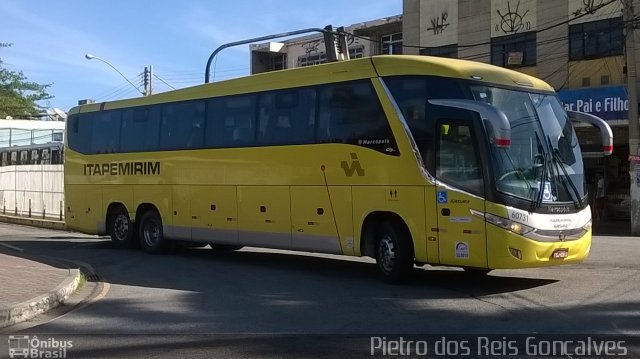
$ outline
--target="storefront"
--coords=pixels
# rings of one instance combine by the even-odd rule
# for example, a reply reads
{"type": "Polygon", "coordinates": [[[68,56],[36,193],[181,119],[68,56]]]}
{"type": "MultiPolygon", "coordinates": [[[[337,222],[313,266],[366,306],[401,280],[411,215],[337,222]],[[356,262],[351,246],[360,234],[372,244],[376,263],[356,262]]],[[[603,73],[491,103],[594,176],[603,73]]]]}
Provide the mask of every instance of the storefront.
{"type": "Polygon", "coordinates": [[[604,87],[560,90],[559,97],[567,110],[571,110],[591,113],[605,119],[612,127],[614,138],[614,148],[613,155],[602,158],[600,134],[592,127],[577,127],[576,130],[584,155],[585,170],[589,189],[589,202],[594,207],[598,173],[604,177],[606,202],[604,217],[613,220],[628,220],[630,216],[630,198],[629,135],[627,114],[628,110],[628,97],[624,86],[608,86],[604,87]]]}

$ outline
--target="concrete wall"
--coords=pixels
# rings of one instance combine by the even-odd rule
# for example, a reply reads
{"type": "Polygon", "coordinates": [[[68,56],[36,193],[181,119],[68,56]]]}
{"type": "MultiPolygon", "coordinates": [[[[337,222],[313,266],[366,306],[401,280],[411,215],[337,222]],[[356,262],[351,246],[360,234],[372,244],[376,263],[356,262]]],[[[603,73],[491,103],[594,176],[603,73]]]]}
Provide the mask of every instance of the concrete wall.
{"type": "Polygon", "coordinates": [[[22,166],[12,166],[0,167],[0,212],[9,215],[16,215],[28,216],[30,211],[32,217],[60,218],[61,212],[64,213],[64,199],[63,194],[64,182],[63,165],[26,165],[22,166]]]}

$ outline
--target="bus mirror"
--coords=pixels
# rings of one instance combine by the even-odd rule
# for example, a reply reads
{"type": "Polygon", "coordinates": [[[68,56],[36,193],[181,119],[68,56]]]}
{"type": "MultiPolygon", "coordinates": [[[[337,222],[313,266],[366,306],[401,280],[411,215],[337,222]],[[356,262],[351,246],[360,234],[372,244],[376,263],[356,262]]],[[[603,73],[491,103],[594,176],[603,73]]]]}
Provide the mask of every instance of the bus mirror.
{"type": "Polygon", "coordinates": [[[594,115],[587,113],[575,111],[567,111],[568,117],[572,122],[581,122],[590,124],[599,129],[601,133],[603,149],[603,155],[608,156],[612,154],[613,150],[613,137],[612,130],[608,123],[602,119],[594,115]]]}
{"type": "Polygon", "coordinates": [[[501,111],[495,107],[487,103],[473,100],[459,99],[433,99],[427,101],[432,105],[456,108],[462,109],[478,113],[482,120],[483,124],[488,123],[485,127],[489,133],[491,141],[498,147],[509,148],[511,143],[511,130],[509,121],[506,115],[501,111]]]}

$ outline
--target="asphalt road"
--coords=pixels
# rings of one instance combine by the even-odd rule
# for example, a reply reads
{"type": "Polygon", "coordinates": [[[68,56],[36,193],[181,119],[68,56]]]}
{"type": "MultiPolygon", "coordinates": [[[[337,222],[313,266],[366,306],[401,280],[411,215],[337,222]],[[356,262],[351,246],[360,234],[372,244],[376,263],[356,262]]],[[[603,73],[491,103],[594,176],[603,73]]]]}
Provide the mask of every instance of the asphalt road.
{"type": "Polygon", "coordinates": [[[583,264],[539,269],[495,271],[485,278],[471,278],[458,269],[439,267],[417,268],[409,285],[394,286],[380,282],[369,259],[297,253],[249,248],[233,253],[218,253],[208,248],[183,250],[171,255],[150,255],[134,250],[115,250],[106,239],[72,233],[0,224],[0,241],[23,249],[27,252],[89,263],[108,285],[108,291],[100,299],[53,320],[34,322],[16,329],[25,334],[74,339],[78,344],[68,349],[67,357],[120,357],[124,356],[169,357],[246,357],[320,357],[368,355],[373,336],[397,337],[410,334],[433,341],[443,335],[468,335],[473,338],[490,334],[513,336],[548,335],[563,339],[569,333],[583,337],[607,333],[612,338],[640,337],[640,237],[594,237],[591,255],[583,264]]]}

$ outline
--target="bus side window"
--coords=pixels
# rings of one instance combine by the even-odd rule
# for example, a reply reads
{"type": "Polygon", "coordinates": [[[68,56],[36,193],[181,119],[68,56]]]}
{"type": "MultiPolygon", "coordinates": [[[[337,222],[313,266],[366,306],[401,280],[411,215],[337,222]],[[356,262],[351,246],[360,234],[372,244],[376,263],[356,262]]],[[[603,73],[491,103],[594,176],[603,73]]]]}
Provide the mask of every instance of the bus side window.
{"type": "Polygon", "coordinates": [[[68,145],[73,150],[85,154],[91,153],[92,132],[93,118],[96,113],[88,113],[86,114],[76,114],[69,116],[68,123],[68,145]]]}
{"type": "Polygon", "coordinates": [[[483,173],[481,168],[478,145],[474,137],[473,129],[468,125],[464,124],[450,123],[443,121],[440,126],[439,131],[439,139],[436,177],[440,180],[459,186],[477,195],[484,195],[483,173]]]}
{"type": "Polygon", "coordinates": [[[159,107],[143,108],[128,109],[124,110],[122,120],[120,152],[130,152],[153,151],[158,150],[159,134],[159,107]]]}
{"type": "Polygon", "coordinates": [[[121,110],[110,110],[108,111],[102,111],[97,113],[93,120],[92,138],[91,145],[91,153],[101,154],[118,152],[120,143],[120,131],[122,114],[121,110]]]}
{"type": "Polygon", "coordinates": [[[205,106],[203,101],[189,101],[186,102],[166,104],[162,106],[161,115],[161,121],[160,148],[166,150],[190,149],[202,147],[204,129],[205,111],[205,106]]]}
{"type": "Polygon", "coordinates": [[[251,94],[247,95],[242,95],[214,98],[208,102],[208,111],[205,138],[205,146],[210,148],[227,147],[242,147],[255,145],[256,126],[255,122],[256,112],[256,99],[257,95],[251,94]]]}
{"type": "Polygon", "coordinates": [[[387,119],[373,86],[369,80],[365,80],[326,86],[321,89],[319,97],[319,120],[317,128],[317,143],[345,143],[367,147],[383,153],[397,154],[397,147],[387,119]]]}
{"type": "Polygon", "coordinates": [[[298,89],[296,90],[286,90],[269,92],[260,95],[259,106],[259,123],[257,145],[284,145],[309,144],[315,142],[315,89],[298,89]]]}

